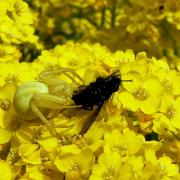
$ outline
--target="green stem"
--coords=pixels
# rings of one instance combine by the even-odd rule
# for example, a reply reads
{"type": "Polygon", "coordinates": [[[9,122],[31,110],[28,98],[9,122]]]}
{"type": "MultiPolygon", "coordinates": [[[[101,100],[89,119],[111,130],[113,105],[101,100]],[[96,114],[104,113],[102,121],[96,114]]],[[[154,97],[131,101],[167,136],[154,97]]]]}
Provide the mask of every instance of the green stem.
{"type": "Polygon", "coordinates": [[[104,24],[105,20],[105,16],[106,8],[103,8],[102,11],[101,21],[100,28],[102,28],[104,24]]]}
{"type": "Polygon", "coordinates": [[[111,11],[111,16],[112,14],[111,19],[111,27],[115,27],[116,13],[116,2],[113,1],[113,3],[111,11]]]}

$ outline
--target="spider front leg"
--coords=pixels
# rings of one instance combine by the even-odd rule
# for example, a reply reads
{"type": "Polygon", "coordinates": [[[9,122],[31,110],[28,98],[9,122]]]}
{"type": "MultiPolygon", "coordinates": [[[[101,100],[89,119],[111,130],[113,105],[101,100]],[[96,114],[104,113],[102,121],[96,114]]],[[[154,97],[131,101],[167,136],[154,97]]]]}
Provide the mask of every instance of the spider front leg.
{"type": "Polygon", "coordinates": [[[56,133],[55,128],[68,128],[73,126],[74,125],[69,125],[63,124],[56,126],[58,125],[52,125],[43,114],[40,110],[40,108],[58,109],[71,108],[76,108],[81,106],[71,105],[71,100],[66,97],[59,97],[54,95],[41,93],[35,93],[32,98],[31,105],[30,105],[32,110],[36,115],[36,116],[40,118],[40,119],[48,128],[53,135],[57,135],[57,131],[56,133]]]}
{"type": "Polygon", "coordinates": [[[45,117],[41,112],[32,101],[31,106],[31,108],[33,112],[38,116],[36,117],[39,117],[41,121],[45,124],[50,131],[53,136],[57,136],[57,132],[56,131],[52,125],[45,117]]]}
{"type": "Polygon", "coordinates": [[[63,96],[57,96],[52,94],[38,93],[34,93],[32,99],[32,103],[33,101],[36,105],[36,106],[45,108],[54,109],[72,108],[76,108],[78,106],[74,105],[73,106],[73,102],[70,98],[63,96]]]}

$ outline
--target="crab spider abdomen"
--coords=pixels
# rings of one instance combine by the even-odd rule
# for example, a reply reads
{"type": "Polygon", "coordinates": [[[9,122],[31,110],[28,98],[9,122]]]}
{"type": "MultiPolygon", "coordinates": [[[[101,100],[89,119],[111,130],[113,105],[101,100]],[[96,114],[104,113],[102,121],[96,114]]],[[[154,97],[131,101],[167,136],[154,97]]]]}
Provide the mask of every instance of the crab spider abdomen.
{"type": "Polygon", "coordinates": [[[28,120],[29,120],[33,119],[37,117],[32,111],[30,105],[31,107],[31,101],[33,97],[34,93],[44,93],[48,94],[49,93],[48,86],[45,84],[40,82],[36,82],[30,81],[32,82],[26,82],[17,88],[16,93],[15,91],[14,100],[13,98],[14,105],[16,112],[22,116],[24,118],[28,120]]]}

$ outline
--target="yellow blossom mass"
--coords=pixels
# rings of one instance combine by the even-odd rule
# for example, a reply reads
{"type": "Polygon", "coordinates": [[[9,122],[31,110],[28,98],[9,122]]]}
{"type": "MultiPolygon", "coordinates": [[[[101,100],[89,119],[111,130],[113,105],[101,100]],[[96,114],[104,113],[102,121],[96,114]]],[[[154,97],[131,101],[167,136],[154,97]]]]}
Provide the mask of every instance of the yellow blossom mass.
{"type": "Polygon", "coordinates": [[[85,2],[81,0],[72,1],[50,0],[43,1],[39,0],[0,0],[0,7],[0,180],[65,180],[157,180],[179,180],[180,150],[180,45],[180,3],[175,0],[158,0],[154,2],[147,0],[136,1],[110,0],[89,0],[85,2]],[[85,97],[75,97],[85,91],[85,97]]]}

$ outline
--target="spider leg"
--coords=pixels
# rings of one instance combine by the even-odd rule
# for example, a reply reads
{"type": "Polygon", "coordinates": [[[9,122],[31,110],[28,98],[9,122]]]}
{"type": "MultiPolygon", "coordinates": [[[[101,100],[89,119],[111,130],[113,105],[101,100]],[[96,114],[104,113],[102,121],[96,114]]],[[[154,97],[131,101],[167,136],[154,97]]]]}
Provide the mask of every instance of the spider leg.
{"type": "Polygon", "coordinates": [[[37,106],[36,107],[35,103],[31,102],[31,108],[33,112],[38,116],[36,117],[39,117],[42,122],[47,126],[51,133],[53,135],[57,136],[57,132],[53,129],[56,128],[69,128],[75,125],[68,125],[64,124],[58,125],[52,125],[41,112],[37,106]]]}
{"type": "Polygon", "coordinates": [[[43,80],[45,78],[48,76],[59,75],[60,74],[64,74],[70,78],[71,80],[75,81],[71,76],[66,73],[69,72],[80,80],[83,84],[84,86],[85,84],[84,80],[76,73],[76,72],[69,68],[63,68],[59,70],[56,70],[42,72],[39,76],[39,78],[43,80]]]}
{"type": "Polygon", "coordinates": [[[74,70],[70,69],[68,71],[79,79],[83,84],[83,86],[85,86],[85,82],[74,70]]]}
{"type": "Polygon", "coordinates": [[[63,110],[58,110],[52,109],[50,110],[49,111],[47,115],[47,118],[50,119],[51,119],[56,116],[57,118],[58,114],[61,114],[59,113],[63,110]]]}
{"type": "Polygon", "coordinates": [[[42,93],[35,93],[33,96],[32,102],[33,100],[37,106],[40,107],[53,109],[57,109],[60,110],[58,109],[71,108],[77,108],[82,107],[81,105],[77,106],[72,104],[74,102],[69,98],[65,97],[61,96],[61,97],[55,95],[42,93]],[[68,102],[69,102],[68,104],[64,104],[68,102]]]}
{"type": "Polygon", "coordinates": [[[71,81],[75,83],[78,88],[79,86],[79,85],[75,79],[70,75],[68,73],[64,72],[63,74],[65,74],[68,78],[69,76],[69,79],[73,80],[71,81]]]}
{"type": "Polygon", "coordinates": [[[33,96],[31,103],[31,108],[33,112],[37,115],[45,125],[47,125],[48,128],[53,135],[57,134],[54,128],[69,128],[73,126],[73,125],[62,124],[60,125],[52,125],[42,113],[39,108],[47,108],[57,110],[67,108],[78,108],[78,106],[74,105],[63,105],[67,100],[68,99],[64,97],[60,97],[53,95],[41,93],[35,93],[33,96]]]}
{"type": "Polygon", "coordinates": [[[50,131],[52,135],[57,136],[57,132],[56,132],[51,124],[45,117],[38,108],[32,101],[31,103],[31,107],[32,111],[36,114],[47,127],[50,131]]]}

